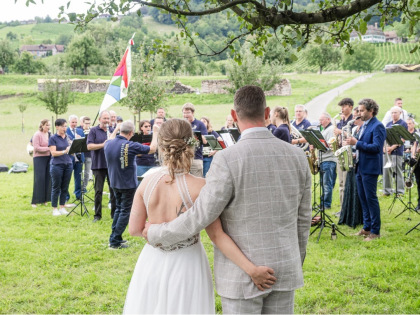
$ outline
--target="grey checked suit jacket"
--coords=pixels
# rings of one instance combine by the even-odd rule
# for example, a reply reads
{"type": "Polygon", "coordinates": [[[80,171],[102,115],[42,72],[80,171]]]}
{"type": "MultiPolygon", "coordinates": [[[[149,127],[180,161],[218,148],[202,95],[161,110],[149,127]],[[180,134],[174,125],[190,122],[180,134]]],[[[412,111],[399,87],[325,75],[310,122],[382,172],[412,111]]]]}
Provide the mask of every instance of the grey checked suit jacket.
{"type": "MultiPolygon", "coordinates": [[[[217,153],[214,157],[210,170],[207,175],[207,181],[193,207],[174,221],[158,225],[151,225],[148,231],[148,241],[152,246],[170,245],[183,240],[199,232],[220,216],[224,231],[230,236],[246,256],[256,265],[264,265],[274,269],[277,281],[271,290],[282,291],[289,291],[303,286],[302,266],[305,255],[311,220],[311,176],[307,160],[302,150],[276,138],[268,130],[247,133],[237,144],[217,153]]],[[[227,258],[215,247],[214,252],[214,268],[216,288],[220,296],[233,299],[252,298],[267,292],[259,291],[249,276],[227,258]]]]}

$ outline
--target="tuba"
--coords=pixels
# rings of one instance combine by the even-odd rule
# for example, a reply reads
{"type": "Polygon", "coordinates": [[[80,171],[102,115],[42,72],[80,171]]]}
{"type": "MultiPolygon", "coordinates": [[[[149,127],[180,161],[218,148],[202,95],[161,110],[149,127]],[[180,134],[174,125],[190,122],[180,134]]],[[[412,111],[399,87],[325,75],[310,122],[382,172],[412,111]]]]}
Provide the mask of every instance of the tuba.
{"type": "MultiPolygon", "coordinates": [[[[291,138],[294,139],[298,139],[303,137],[296,127],[293,126],[293,120],[291,124],[290,122],[291,134],[291,138]]],[[[299,147],[302,149],[305,150],[308,148],[309,144],[309,143],[305,142],[307,143],[297,144],[295,145],[299,147]]]]}

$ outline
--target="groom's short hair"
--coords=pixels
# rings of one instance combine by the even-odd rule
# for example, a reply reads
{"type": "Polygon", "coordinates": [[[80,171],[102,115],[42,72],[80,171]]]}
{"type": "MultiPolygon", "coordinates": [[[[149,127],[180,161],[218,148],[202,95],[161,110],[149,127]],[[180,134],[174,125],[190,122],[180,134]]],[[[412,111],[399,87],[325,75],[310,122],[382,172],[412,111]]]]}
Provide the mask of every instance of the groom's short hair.
{"type": "Polygon", "coordinates": [[[256,120],[264,119],[264,113],[266,106],[266,100],[264,92],[260,87],[256,86],[249,85],[239,88],[235,94],[234,99],[234,109],[236,112],[239,119],[248,120],[256,120]]]}

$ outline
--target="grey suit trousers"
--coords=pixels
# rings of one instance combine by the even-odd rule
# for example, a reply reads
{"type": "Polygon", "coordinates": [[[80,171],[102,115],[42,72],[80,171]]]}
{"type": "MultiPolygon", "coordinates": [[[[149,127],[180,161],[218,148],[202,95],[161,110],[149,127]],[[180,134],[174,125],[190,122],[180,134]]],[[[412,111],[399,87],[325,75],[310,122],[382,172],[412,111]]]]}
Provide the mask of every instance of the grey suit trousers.
{"type": "Polygon", "coordinates": [[[293,314],[294,310],[294,290],[292,291],[273,291],[256,297],[251,299],[230,299],[221,297],[223,312],[223,314],[293,314]]]}

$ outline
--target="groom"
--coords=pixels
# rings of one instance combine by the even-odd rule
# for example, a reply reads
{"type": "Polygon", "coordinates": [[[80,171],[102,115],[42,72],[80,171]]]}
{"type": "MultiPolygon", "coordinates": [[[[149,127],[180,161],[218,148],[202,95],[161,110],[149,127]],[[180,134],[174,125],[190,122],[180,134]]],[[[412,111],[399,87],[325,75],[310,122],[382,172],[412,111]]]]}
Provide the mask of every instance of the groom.
{"type": "Polygon", "coordinates": [[[261,88],[254,86],[244,86],[237,91],[234,98],[234,109],[230,112],[242,132],[241,139],[238,143],[216,154],[206,178],[206,183],[192,208],[180,217],[168,223],[148,226],[143,233],[153,247],[167,246],[188,238],[206,227],[220,216],[224,231],[230,236],[242,251],[254,264],[271,267],[275,271],[276,283],[264,291],[259,291],[249,276],[214,247],[214,269],[216,288],[222,299],[223,313],[284,313],[288,314],[293,313],[294,301],[294,290],[303,286],[302,266],[305,256],[311,218],[311,175],[304,152],[300,149],[276,138],[265,127],[265,121],[268,117],[270,110],[266,105],[265,95],[261,88]]]}

